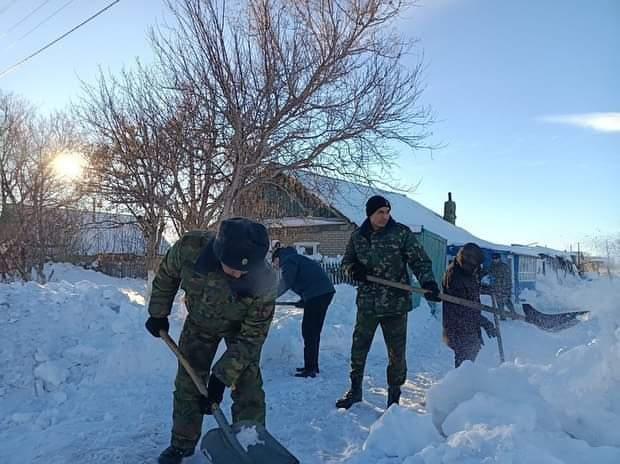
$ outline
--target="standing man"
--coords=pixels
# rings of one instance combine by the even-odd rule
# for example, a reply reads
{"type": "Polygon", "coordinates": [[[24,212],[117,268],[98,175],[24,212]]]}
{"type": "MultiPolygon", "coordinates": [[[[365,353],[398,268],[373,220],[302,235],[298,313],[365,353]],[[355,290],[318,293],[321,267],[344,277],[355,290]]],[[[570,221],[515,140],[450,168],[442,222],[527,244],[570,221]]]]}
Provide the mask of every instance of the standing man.
{"type": "Polygon", "coordinates": [[[276,249],[272,256],[272,261],[275,268],[282,270],[282,276],[279,283],[277,295],[281,297],[289,288],[301,297],[300,306],[304,308],[302,323],[302,336],[304,340],[304,366],[297,369],[296,377],[315,377],[319,372],[319,354],[320,336],[327,310],[333,298],[335,290],[328,276],[318,263],[304,256],[298,254],[295,248],[290,247],[276,249]]]}
{"type": "MultiPolygon", "coordinates": [[[[475,361],[482,344],[481,326],[490,338],[498,335],[492,322],[482,315],[480,310],[475,310],[453,303],[443,302],[443,337],[445,342],[454,352],[456,369],[466,360],[475,361]]],[[[444,276],[443,285],[445,294],[480,303],[480,285],[479,274],[481,265],[484,259],[484,255],[481,249],[474,243],[468,243],[459,250],[455,259],[449,266],[444,276]]]]}
{"type": "Polygon", "coordinates": [[[431,261],[408,227],[395,221],[390,217],[391,205],[383,196],[373,196],[366,203],[367,220],[351,235],[342,262],[342,269],[359,282],[357,297],[357,317],[353,335],[351,354],[350,390],[335,403],[338,408],[348,408],[362,400],[362,383],[366,359],[377,327],[381,326],[388,353],[389,362],[387,368],[388,394],[387,406],[399,402],[402,386],[406,379],[406,350],[407,314],[412,308],[411,293],[367,281],[366,276],[370,275],[397,282],[410,283],[408,265],[424,289],[429,290],[425,295],[428,301],[439,301],[439,289],[433,274],[431,261]]]}
{"type": "Polygon", "coordinates": [[[201,395],[180,362],[175,382],[171,444],[159,457],[159,464],[179,464],[184,458],[192,455],[201,433],[203,414],[211,414],[213,404],[221,403],[226,386],[231,388],[233,421],[250,420],[265,424],[265,401],[259,364],[261,350],[269,329],[274,310],[276,285],[275,274],[265,261],[270,242],[265,226],[242,218],[223,220],[216,237],[210,232],[197,231],[186,233],[166,254],[155,277],[148,310],[150,315],[145,327],[153,336],[159,337],[160,330],[169,331],[168,319],[175,296],[180,286],[185,291],[188,314],[179,341],[180,350],[201,378],[208,379],[208,398],[201,395]],[[222,338],[226,344],[226,350],[211,369],[212,362],[222,338]]]}
{"type": "MultiPolygon", "coordinates": [[[[498,253],[494,253],[492,256],[492,262],[489,269],[488,275],[490,276],[491,284],[491,291],[495,296],[498,308],[503,311],[506,306],[512,314],[516,314],[516,311],[511,300],[512,287],[511,270],[507,263],[502,262],[498,253]]],[[[501,319],[505,321],[505,317],[502,314],[501,319]]]]}

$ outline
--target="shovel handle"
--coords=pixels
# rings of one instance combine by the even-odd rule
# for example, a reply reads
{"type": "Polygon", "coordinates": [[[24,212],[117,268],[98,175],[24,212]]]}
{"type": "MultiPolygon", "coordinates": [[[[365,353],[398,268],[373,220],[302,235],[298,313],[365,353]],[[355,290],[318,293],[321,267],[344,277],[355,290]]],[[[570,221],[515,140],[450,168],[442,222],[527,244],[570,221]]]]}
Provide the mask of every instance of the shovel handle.
{"type": "MultiPolygon", "coordinates": [[[[504,311],[476,302],[457,297],[443,293],[439,293],[439,298],[443,301],[452,303],[472,309],[483,311],[498,315],[505,315],[504,311]]],[[[424,294],[429,291],[420,288],[416,288],[401,282],[396,282],[381,278],[369,275],[367,277],[367,281],[391,287],[396,288],[414,293],[424,294]]],[[[514,319],[525,320],[525,316],[519,315],[507,315],[514,319]]]]}
{"type": "Polygon", "coordinates": [[[207,397],[208,395],[207,390],[203,381],[196,373],[187,360],[181,353],[177,344],[169,335],[166,331],[160,330],[159,334],[162,339],[176,356],[179,361],[188,373],[194,383],[196,387],[203,396],[207,397]]]}
{"type": "MultiPolygon", "coordinates": [[[[253,464],[253,463],[237,439],[235,434],[218,404],[214,403],[212,406],[212,413],[219,427],[220,427],[229,443],[236,451],[243,463],[248,464],[253,464]]],[[[159,334],[162,339],[175,355],[190,376],[196,387],[203,396],[207,397],[208,393],[203,381],[197,374],[180,351],[178,346],[165,330],[160,330],[159,334]]]]}

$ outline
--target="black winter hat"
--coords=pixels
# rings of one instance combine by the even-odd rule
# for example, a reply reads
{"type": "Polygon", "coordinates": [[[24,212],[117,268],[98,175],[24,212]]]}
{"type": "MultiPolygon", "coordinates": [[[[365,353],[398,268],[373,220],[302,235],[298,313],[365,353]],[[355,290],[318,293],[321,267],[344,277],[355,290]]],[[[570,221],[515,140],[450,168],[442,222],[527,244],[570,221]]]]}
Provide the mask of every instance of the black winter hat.
{"type": "Polygon", "coordinates": [[[388,200],[382,196],[378,195],[370,197],[366,203],[366,214],[368,218],[373,214],[379,209],[383,207],[387,207],[391,210],[391,206],[388,200]]]}
{"type": "Polygon", "coordinates": [[[269,248],[269,238],[266,228],[261,224],[252,221],[245,218],[238,217],[224,220],[221,224],[213,245],[214,254],[220,262],[233,269],[246,272],[260,265],[264,260],[269,248]]]}

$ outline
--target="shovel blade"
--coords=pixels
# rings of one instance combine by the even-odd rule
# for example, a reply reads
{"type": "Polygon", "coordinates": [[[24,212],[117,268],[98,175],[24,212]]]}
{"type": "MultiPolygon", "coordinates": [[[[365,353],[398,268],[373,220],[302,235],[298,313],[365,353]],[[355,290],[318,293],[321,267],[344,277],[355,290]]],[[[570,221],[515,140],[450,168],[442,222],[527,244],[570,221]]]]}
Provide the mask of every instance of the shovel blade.
{"type": "Polygon", "coordinates": [[[247,464],[247,459],[244,460],[234,448],[228,442],[223,432],[220,428],[216,428],[209,431],[203,438],[200,445],[201,452],[204,454],[209,464],[247,464]]]}
{"type": "Polygon", "coordinates": [[[254,464],[299,464],[299,460],[293,455],[268,432],[262,425],[251,422],[242,421],[232,425],[232,431],[236,436],[245,427],[251,427],[255,429],[256,433],[256,444],[251,444],[248,446],[244,456],[240,456],[238,451],[230,445],[222,429],[218,428],[209,431],[201,441],[200,448],[211,464],[246,464],[248,461],[254,464]]]}

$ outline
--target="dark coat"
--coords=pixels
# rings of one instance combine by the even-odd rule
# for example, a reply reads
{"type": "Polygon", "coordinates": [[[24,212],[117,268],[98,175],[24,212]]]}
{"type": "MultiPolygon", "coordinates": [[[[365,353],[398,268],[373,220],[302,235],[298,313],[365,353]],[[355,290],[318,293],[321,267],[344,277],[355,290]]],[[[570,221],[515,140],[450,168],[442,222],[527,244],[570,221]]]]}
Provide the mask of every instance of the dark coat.
{"type": "MultiPolygon", "coordinates": [[[[444,301],[443,306],[443,337],[447,345],[454,350],[475,346],[480,347],[482,343],[481,327],[493,324],[478,311],[444,301]]],[[[469,272],[456,260],[448,266],[443,281],[443,290],[445,294],[462,298],[480,303],[480,286],[479,277],[476,272],[469,272]]]]}
{"type": "Polygon", "coordinates": [[[305,301],[324,295],[336,292],[328,276],[318,263],[304,256],[298,254],[296,250],[292,247],[287,247],[279,250],[278,254],[280,267],[282,271],[282,276],[278,288],[278,297],[290,289],[291,289],[305,301]]]}
{"type": "Polygon", "coordinates": [[[510,297],[512,292],[511,270],[508,264],[501,262],[491,264],[488,273],[491,279],[491,289],[497,298],[505,298],[510,297]]]}

